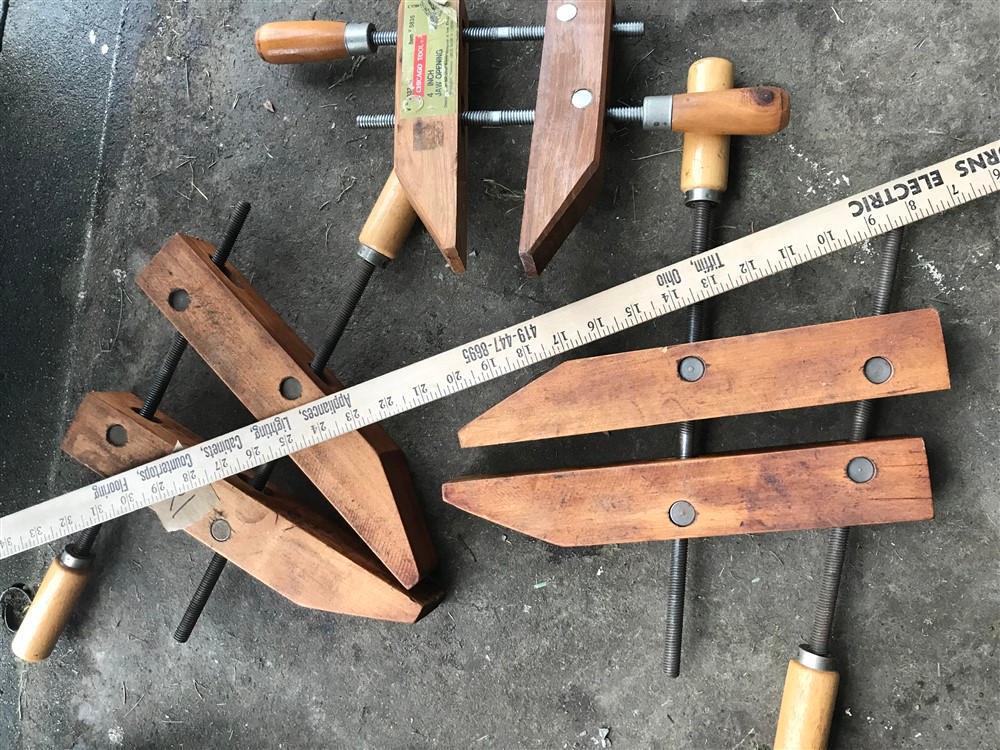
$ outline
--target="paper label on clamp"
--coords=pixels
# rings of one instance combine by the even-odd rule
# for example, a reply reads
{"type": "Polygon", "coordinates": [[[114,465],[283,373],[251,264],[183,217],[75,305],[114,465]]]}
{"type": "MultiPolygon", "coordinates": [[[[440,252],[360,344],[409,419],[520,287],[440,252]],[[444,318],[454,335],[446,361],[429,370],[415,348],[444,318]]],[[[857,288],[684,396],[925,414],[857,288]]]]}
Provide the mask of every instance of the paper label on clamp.
{"type": "Polygon", "coordinates": [[[456,114],[459,106],[459,89],[458,84],[461,43],[461,29],[458,15],[457,0],[404,0],[400,37],[401,73],[398,85],[399,117],[406,119],[456,114]]]}
{"type": "MultiPolygon", "coordinates": [[[[198,521],[208,514],[218,504],[218,497],[211,484],[205,486],[149,506],[155,513],[166,531],[171,532],[183,529],[198,521]]],[[[175,451],[180,450],[182,446],[179,442],[174,446],[175,451]]]]}

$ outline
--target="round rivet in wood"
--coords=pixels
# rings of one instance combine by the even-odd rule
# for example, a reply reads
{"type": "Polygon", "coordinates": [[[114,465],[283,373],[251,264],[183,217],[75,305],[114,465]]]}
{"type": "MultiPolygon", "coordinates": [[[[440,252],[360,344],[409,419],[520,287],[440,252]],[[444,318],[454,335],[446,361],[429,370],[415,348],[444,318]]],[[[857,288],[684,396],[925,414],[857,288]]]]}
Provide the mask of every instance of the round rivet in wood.
{"type": "Polygon", "coordinates": [[[590,106],[593,102],[593,93],[588,89],[578,89],[572,94],[571,101],[573,106],[579,109],[584,109],[590,106]]]}
{"type": "Polygon", "coordinates": [[[126,428],[120,424],[111,424],[106,431],[106,441],[110,444],[116,447],[122,447],[126,445],[128,441],[128,434],[126,428]]]}
{"type": "Polygon", "coordinates": [[[232,532],[229,522],[223,518],[215,518],[210,525],[210,534],[215,541],[224,542],[230,539],[232,532]]]}
{"type": "Polygon", "coordinates": [[[876,476],[876,467],[874,463],[871,459],[862,456],[851,459],[846,467],[847,475],[854,483],[865,483],[870,481],[876,476]]]}
{"type": "Polygon", "coordinates": [[[556,13],[557,19],[562,22],[567,22],[573,20],[577,14],[577,7],[571,3],[564,3],[557,8],[556,13]]]}
{"type": "Polygon", "coordinates": [[[888,381],[893,375],[893,368],[891,362],[885,358],[880,356],[876,356],[867,360],[864,365],[864,374],[868,381],[874,384],[882,384],[888,381]]]}
{"type": "Polygon", "coordinates": [[[670,506],[668,514],[671,521],[674,525],[681,527],[686,527],[691,525],[695,519],[697,514],[692,504],[685,500],[680,500],[675,502],[670,506]]]}
{"type": "Polygon", "coordinates": [[[693,356],[686,356],[678,363],[678,373],[680,378],[686,382],[697,382],[704,376],[706,369],[705,363],[700,358],[693,356]]]}
{"type": "Polygon", "coordinates": [[[295,378],[290,376],[283,379],[279,386],[279,390],[282,396],[288,400],[296,400],[302,397],[302,387],[300,382],[295,378]]]}
{"type": "Polygon", "coordinates": [[[176,311],[183,311],[187,309],[190,304],[190,294],[184,289],[174,289],[168,296],[168,303],[171,308],[176,311]]]}

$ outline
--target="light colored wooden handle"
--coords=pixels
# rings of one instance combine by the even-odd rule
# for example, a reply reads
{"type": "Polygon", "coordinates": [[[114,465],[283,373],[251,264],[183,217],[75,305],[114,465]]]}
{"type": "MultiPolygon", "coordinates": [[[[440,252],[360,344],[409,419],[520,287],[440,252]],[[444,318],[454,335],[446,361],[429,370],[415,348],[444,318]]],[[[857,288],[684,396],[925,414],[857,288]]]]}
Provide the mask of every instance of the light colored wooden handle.
{"type": "MultiPolygon", "coordinates": [[[[686,132],[683,139],[681,189],[684,193],[699,188],[724,192],[728,184],[729,136],[694,132],[686,132]]],[[[688,93],[693,93],[728,90],[733,88],[733,67],[731,61],[715,57],[699,59],[689,67],[687,86],[688,93]]],[[[679,97],[675,97],[674,106],[676,109],[679,97]]]]}
{"type": "Polygon", "coordinates": [[[50,566],[11,644],[12,652],[22,660],[30,662],[42,661],[51,654],[71,615],[89,577],[89,569],[76,569],[67,567],[57,557],[50,566]]]}
{"type": "Polygon", "coordinates": [[[397,257],[417,217],[417,216],[394,170],[389,176],[359,235],[359,242],[391,260],[397,257]]]}
{"type": "Polygon", "coordinates": [[[774,750],[826,750],[837,696],[839,677],[837,672],[814,669],[806,666],[795,660],[790,660],[786,676],[774,745],[774,750]]]}
{"type": "Polygon", "coordinates": [[[339,21],[310,20],[312,21],[284,21],[267,23],[258,28],[255,34],[255,46],[261,58],[269,63],[282,64],[324,61],[346,58],[349,54],[345,42],[345,31],[347,23],[339,21]]]}
{"type": "Polygon", "coordinates": [[[681,94],[674,96],[671,128],[675,131],[722,135],[768,135],[778,132],[788,125],[790,110],[790,97],[786,90],[775,87],[756,87],[710,92],[681,94]]]}

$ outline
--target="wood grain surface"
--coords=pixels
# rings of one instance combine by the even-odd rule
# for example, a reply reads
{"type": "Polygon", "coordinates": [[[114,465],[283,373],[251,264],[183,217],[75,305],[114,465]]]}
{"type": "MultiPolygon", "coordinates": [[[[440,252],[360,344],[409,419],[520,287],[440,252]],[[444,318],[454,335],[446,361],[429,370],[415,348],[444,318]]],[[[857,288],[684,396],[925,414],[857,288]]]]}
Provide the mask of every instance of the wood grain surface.
{"type": "Polygon", "coordinates": [[[464,478],[445,484],[442,492],[445,502],[508,528],[559,546],[583,546],[927,520],[934,515],[924,442],[919,438],[896,438],[849,444],[831,444],[755,452],[652,461],[577,469],[564,469],[498,476],[464,478]],[[845,474],[849,460],[863,455],[875,463],[877,474],[869,483],[855,483],[845,474]],[[692,504],[697,515],[693,523],[685,528],[674,525],[667,515],[672,504],[683,499],[692,504]]]}
{"type": "MultiPolygon", "coordinates": [[[[398,35],[399,42],[396,48],[396,88],[394,146],[394,171],[408,198],[411,205],[443,255],[450,269],[458,274],[465,271],[467,259],[466,176],[465,158],[466,138],[460,123],[460,112],[467,110],[467,78],[468,64],[467,45],[462,39],[458,41],[461,51],[458,75],[458,106],[454,113],[425,117],[407,118],[402,116],[402,99],[409,83],[403,80],[402,62],[404,51],[403,5],[407,0],[400,0],[398,35]]],[[[447,0],[448,4],[457,10],[462,28],[467,21],[464,0],[447,0]]]]}
{"type": "MultiPolygon", "coordinates": [[[[327,369],[323,378],[316,377],[308,366],[313,353],[231,264],[223,272],[211,263],[212,246],[195,238],[175,234],[139,274],[138,285],[258,420],[343,389],[335,375],[327,369]],[[174,310],[169,302],[172,291],[186,289],[191,304],[183,311],[174,310]],[[285,378],[294,378],[301,390],[299,398],[286,399],[279,390],[285,378]]],[[[436,557],[421,509],[417,501],[403,454],[379,426],[373,425],[291,454],[293,460],[405,587],[412,587],[435,566],[436,557]]]]}
{"type": "MultiPolygon", "coordinates": [[[[681,193],[700,188],[725,192],[728,183],[730,136],[695,132],[687,132],[683,138],[681,169],[681,193]]],[[[732,62],[725,58],[709,57],[697,60],[688,68],[687,91],[691,94],[702,92],[716,92],[732,89],[734,81],[732,62]]]]}
{"type": "MultiPolygon", "coordinates": [[[[265,492],[255,490],[239,475],[211,485],[219,500],[211,513],[184,530],[190,535],[295,604],[312,609],[401,622],[414,622],[436,605],[443,593],[426,583],[407,592],[352,532],[325,518],[269,485],[265,492]],[[212,521],[220,517],[228,520],[233,533],[227,542],[217,542],[208,531],[212,521]]],[[[99,474],[111,475],[173,452],[177,443],[186,448],[202,440],[160,411],[152,422],[137,415],[142,400],[130,393],[91,393],[83,400],[61,446],[67,454],[99,474]],[[126,445],[117,448],[105,439],[110,425],[123,425],[128,437],[126,445]]]]}
{"type": "Polygon", "coordinates": [[[576,4],[577,14],[571,21],[557,19],[557,9],[564,4],[561,0],[549,0],[530,153],[519,248],[522,263],[528,276],[538,276],[597,195],[601,185],[605,111],[610,64],[610,31],[613,18],[613,3],[609,0],[593,0],[576,4]],[[574,93],[581,90],[592,92],[592,102],[585,108],[577,108],[571,101],[574,93]]]}
{"type": "Polygon", "coordinates": [[[258,28],[254,35],[255,46],[260,57],[267,62],[274,64],[287,64],[326,61],[346,58],[349,54],[345,42],[346,23],[341,21],[323,20],[308,20],[306,21],[282,21],[266,23],[258,28]]]}
{"type": "Polygon", "coordinates": [[[459,432],[460,445],[467,447],[576,435],[692,420],[764,412],[949,389],[950,385],[947,361],[939,315],[933,308],[830,323],[743,336],[573,360],[560,364],[467,424],[459,432]],[[880,385],[869,382],[864,374],[865,361],[877,355],[889,359],[893,368],[891,379],[880,385]],[[697,382],[684,382],[677,373],[681,359],[696,356],[705,363],[705,375],[697,382]]]}
{"type": "Polygon", "coordinates": [[[403,189],[394,170],[387,179],[359,234],[359,242],[390,260],[397,258],[417,218],[404,189],[403,189]]]}
{"type": "Polygon", "coordinates": [[[790,115],[790,96],[786,90],[776,87],[755,87],[674,95],[671,126],[674,131],[724,135],[771,135],[787,127],[790,115]]]}

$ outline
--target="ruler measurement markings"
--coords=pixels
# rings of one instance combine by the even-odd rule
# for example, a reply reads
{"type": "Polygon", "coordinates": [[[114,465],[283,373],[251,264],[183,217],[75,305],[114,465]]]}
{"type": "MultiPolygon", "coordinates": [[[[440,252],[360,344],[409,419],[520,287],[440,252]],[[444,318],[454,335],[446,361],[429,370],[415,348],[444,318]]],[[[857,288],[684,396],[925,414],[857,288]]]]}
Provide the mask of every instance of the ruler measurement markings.
{"type": "Polygon", "coordinates": [[[885,233],[890,228],[902,226],[996,192],[1000,184],[1000,169],[955,166],[984,152],[1000,150],[1000,142],[993,142],[711,250],[728,269],[716,279],[700,274],[688,258],[578,301],[280,414],[291,425],[286,436],[264,432],[254,438],[252,428],[276,417],[234,431],[78,489],[0,519],[0,558],[13,555],[157,502],[253,468],[252,458],[264,455],[273,460],[520,369],[674,311],[885,233]],[[131,493],[112,508],[95,491],[109,480],[121,480],[131,493]],[[224,448],[222,441],[235,437],[260,452],[247,455],[224,448]],[[500,361],[467,361],[463,353],[479,346],[500,361]],[[921,189],[909,199],[892,198],[892,190],[915,184],[921,189]],[[642,312],[620,321],[618,314],[634,305],[642,312]],[[209,443],[219,443],[214,453],[198,451],[209,443]],[[670,273],[674,280],[669,286],[658,277],[670,273]],[[515,342],[498,351],[496,341],[515,342]],[[315,418],[320,409],[328,412],[325,419],[315,418]],[[855,216],[853,204],[866,208],[855,216]],[[231,463],[214,462],[218,454],[231,463]],[[748,271],[738,270],[746,262],[748,271]]]}

